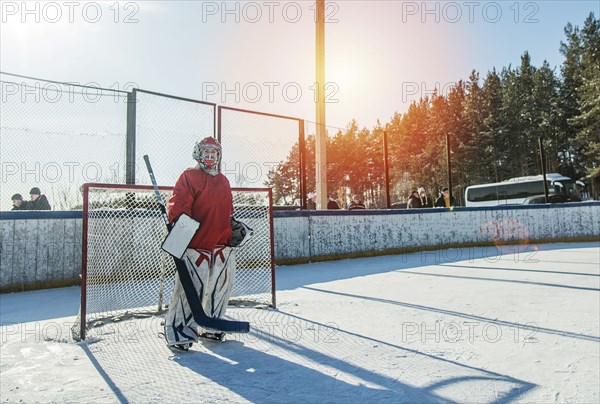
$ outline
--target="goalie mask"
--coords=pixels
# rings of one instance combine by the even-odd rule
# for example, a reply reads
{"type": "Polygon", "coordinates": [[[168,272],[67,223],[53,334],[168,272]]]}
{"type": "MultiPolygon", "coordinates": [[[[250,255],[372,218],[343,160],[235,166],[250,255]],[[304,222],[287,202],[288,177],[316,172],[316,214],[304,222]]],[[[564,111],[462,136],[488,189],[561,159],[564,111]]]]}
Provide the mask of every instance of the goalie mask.
{"type": "Polygon", "coordinates": [[[218,173],[221,156],[221,146],[215,138],[207,137],[195,144],[192,156],[194,160],[198,161],[201,168],[210,175],[215,175],[218,173]]]}

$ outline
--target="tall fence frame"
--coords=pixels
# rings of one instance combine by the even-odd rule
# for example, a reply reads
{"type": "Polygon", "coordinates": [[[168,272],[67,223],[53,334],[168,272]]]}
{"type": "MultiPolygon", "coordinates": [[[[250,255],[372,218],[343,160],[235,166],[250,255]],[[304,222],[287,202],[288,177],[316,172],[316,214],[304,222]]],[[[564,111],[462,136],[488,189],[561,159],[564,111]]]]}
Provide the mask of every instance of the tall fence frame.
{"type": "MultiPolygon", "coordinates": [[[[140,176],[141,172],[145,173],[145,166],[141,163],[139,154],[147,154],[139,152],[140,141],[142,137],[138,129],[143,119],[140,115],[140,107],[142,106],[140,95],[153,96],[155,101],[181,102],[183,105],[202,106],[209,110],[211,116],[209,120],[210,130],[200,130],[200,128],[191,128],[185,131],[192,134],[197,139],[207,136],[215,136],[215,113],[217,104],[199,100],[172,95],[141,89],[134,89],[129,93],[128,104],[127,141],[127,185],[150,183],[146,181],[142,181],[140,176]]],[[[187,149],[181,150],[181,156],[176,157],[187,162],[186,156],[191,156],[192,143],[187,149]]],[[[173,181],[177,178],[173,176],[178,174],[178,170],[174,170],[171,176],[173,181]]],[[[174,139],[164,139],[165,143],[174,139]]]]}
{"type": "Polygon", "coordinates": [[[300,192],[300,209],[307,209],[306,174],[306,158],[305,135],[305,129],[304,120],[299,118],[244,109],[222,106],[218,106],[217,111],[216,137],[218,141],[222,143],[223,139],[223,111],[227,111],[264,117],[278,119],[287,120],[297,122],[298,126],[298,138],[297,138],[299,154],[299,179],[298,177],[300,192]]]}

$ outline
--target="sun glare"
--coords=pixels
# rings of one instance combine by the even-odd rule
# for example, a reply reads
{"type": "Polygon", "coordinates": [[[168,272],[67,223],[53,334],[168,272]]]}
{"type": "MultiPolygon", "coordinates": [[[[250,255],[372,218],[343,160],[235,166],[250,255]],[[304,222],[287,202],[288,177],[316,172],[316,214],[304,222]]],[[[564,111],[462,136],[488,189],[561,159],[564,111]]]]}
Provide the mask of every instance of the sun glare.
{"type": "Polygon", "coordinates": [[[355,85],[358,77],[357,70],[357,66],[346,63],[333,62],[329,63],[326,62],[326,69],[325,76],[326,82],[331,83],[336,83],[340,85],[355,85]]]}

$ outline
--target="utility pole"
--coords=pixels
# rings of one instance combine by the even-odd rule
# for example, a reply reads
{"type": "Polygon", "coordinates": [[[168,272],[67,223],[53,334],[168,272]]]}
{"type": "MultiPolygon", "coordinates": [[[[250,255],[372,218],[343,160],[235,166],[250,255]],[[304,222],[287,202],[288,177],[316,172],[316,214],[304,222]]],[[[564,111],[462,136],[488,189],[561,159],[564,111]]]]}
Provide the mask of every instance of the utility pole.
{"type": "Polygon", "coordinates": [[[388,157],[389,153],[388,144],[388,132],[384,130],[383,135],[383,141],[384,163],[385,180],[386,186],[386,208],[389,209],[391,208],[390,185],[389,168],[389,162],[388,157]]]}
{"type": "Polygon", "coordinates": [[[325,106],[325,27],[324,23],[325,19],[325,0],[316,0],[316,10],[315,14],[316,20],[316,91],[316,139],[315,158],[316,168],[315,172],[316,176],[316,191],[317,195],[316,204],[318,210],[326,209],[328,200],[327,189],[327,173],[326,169],[327,159],[326,153],[327,141],[326,129],[325,106]]]}
{"type": "Polygon", "coordinates": [[[447,165],[447,174],[449,193],[451,199],[453,194],[452,185],[451,162],[450,136],[449,133],[446,133],[446,137],[447,165]]]}

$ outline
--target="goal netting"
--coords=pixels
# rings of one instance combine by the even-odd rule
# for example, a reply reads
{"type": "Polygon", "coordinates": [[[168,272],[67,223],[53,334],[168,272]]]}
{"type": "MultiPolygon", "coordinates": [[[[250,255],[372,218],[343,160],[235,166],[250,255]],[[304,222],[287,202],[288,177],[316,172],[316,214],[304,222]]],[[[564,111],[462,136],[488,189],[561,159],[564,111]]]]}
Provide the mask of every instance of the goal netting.
{"type": "MultiPolygon", "coordinates": [[[[148,186],[105,184],[84,184],[83,189],[84,199],[81,304],[77,320],[72,329],[74,339],[85,339],[85,330],[91,326],[103,324],[106,320],[134,316],[147,316],[162,312],[168,304],[175,279],[176,268],[172,257],[160,248],[167,232],[153,188],[148,186]]],[[[263,305],[275,307],[275,298],[272,223],[271,189],[246,189],[234,188],[232,191],[236,218],[254,230],[254,237],[236,251],[236,278],[230,304],[241,305],[263,305]]],[[[168,201],[172,191],[172,187],[159,187],[164,201],[168,201]]]]}

